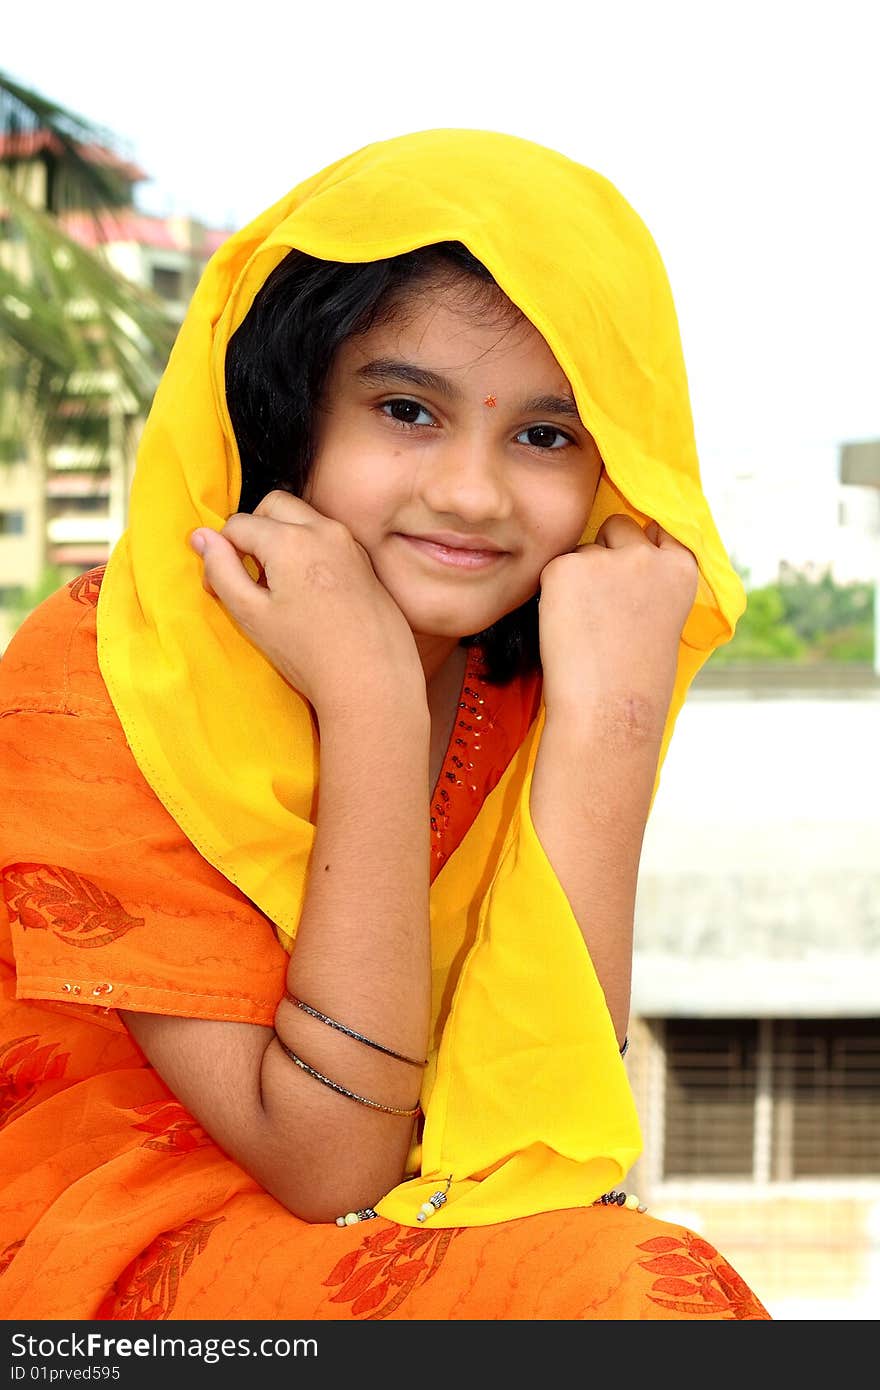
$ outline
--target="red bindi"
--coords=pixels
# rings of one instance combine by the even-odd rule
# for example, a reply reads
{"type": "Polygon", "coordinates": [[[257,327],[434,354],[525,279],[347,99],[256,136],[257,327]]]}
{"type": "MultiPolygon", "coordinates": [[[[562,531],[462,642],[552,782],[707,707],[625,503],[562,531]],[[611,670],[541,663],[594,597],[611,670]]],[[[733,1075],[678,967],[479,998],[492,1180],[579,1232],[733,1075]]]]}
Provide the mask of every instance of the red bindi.
{"type": "Polygon", "coordinates": [[[490,394],[485,397],[483,402],[486,407],[494,408],[497,404],[497,400],[495,394],[490,394]]]}

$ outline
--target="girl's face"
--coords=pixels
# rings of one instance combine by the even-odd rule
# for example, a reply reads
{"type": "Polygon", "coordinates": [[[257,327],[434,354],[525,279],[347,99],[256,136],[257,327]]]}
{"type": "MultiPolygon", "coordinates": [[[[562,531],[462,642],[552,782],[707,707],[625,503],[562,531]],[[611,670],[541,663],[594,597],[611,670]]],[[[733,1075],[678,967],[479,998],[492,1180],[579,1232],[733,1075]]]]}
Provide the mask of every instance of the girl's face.
{"type": "Polygon", "coordinates": [[[499,295],[497,311],[475,309],[472,285],[448,278],[421,288],[403,312],[342,344],[331,367],[316,425],[316,457],[304,498],[322,514],[343,522],[369,554],[375,573],[402,610],[421,649],[480,632],[535,594],[542,569],[553,557],[576,548],[585,527],[603,466],[596,445],[579,418],[569,383],[541,335],[499,295]]]}

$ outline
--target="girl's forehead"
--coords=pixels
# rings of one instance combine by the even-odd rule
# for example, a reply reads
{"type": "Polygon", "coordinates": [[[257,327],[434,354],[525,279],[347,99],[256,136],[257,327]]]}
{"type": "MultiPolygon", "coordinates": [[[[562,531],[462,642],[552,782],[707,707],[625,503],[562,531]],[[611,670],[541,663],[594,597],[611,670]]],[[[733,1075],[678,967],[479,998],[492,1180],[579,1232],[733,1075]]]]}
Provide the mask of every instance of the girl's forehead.
{"type": "Polygon", "coordinates": [[[539,374],[565,384],[565,377],[549,346],[531,322],[496,289],[494,299],[474,299],[460,293],[443,294],[441,289],[412,296],[395,307],[365,331],[348,338],[340,350],[341,365],[356,373],[365,374],[365,364],[411,363],[441,372],[473,375],[483,369],[514,376],[539,374]]]}
{"type": "Polygon", "coordinates": [[[402,321],[414,317],[422,317],[440,307],[451,314],[481,325],[492,324],[511,327],[520,323],[528,323],[521,311],[493,280],[486,280],[452,267],[444,267],[420,276],[406,285],[400,286],[389,298],[380,317],[387,320],[402,321]]]}

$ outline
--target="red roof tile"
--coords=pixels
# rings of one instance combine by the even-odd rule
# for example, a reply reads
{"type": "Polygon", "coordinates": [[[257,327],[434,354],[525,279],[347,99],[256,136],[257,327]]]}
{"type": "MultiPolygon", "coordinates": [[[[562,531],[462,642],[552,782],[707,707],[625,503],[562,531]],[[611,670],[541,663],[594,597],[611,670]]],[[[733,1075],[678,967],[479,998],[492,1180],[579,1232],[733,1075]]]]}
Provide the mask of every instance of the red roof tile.
{"type": "Polygon", "coordinates": [[[63,214],[60,220],[62,227],[73,239],[89,247],[110,243],[129,242],[153,248],[177,250],[181,249],[165,220],[131,209],[122,209],[97,216],[83,212],[63,214]]]}
{"type": "MultiPolygon", "coordinates": [[[[53,133],[45,129],[35,129],[0,135],[0,161],[16,159],[31,158],[42,152],[61,153],[62,144],[53,133]]],[[[143,181],[150,177],[139,166],[106,147],[95,144],[88,145],[78,144],[76,148],[81,156],[95,164],[110,168],[121,174],[132,183],[143,181]]]]}
{"type": "Polygon", "coordinates": [[[231,234],[227,229],[199,228],[195,246],[183,235],[177,219],[164,219],[130,208],[96,216],[85,212],[63,214],[59,220],[65,231],[75,240],[88,247],[117,243],[132,243],[143,247],[181,251],[205,262],[231,234]]]}

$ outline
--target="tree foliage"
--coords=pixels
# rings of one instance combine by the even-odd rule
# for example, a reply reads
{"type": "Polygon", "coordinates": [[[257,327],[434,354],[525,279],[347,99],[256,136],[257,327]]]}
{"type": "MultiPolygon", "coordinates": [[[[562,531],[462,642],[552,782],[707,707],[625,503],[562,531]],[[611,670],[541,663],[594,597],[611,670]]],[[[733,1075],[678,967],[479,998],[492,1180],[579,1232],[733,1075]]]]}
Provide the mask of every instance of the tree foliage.
{"type": "Polygon", "coordinates": [[[0,378],[0,460],[26,457],[28,440],[45,445],[71,436],[78,420],[87,431],[94,418],[106,417],[108,393],[123,400],[127,414],[146,414],[175,332],[158,297],[121,276],[100,248],[88,249],[68,235],[60,219],[71,209],[92,215],[104,229],[129,197],[130,184],[119,172],[126,164],[113,135],[0,73],[0,378]],[[41,149],[46,153],[46,181],[42,207],[33,195],[33,154],[41,149]]]}
{"type": "Polygon", "coordinates": [[[748,604],[732,640],[713,654],[713,664],[788,662],[807,664],[829,661],[836,662],[871,663],[874,658],[874,618],[875,586],[868,582],[837,583],[829,565],[817,575],[785,565],[780,580],[747,591],[748,604]]]}

